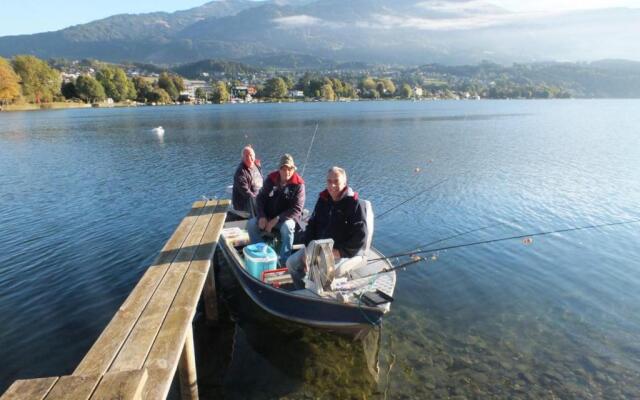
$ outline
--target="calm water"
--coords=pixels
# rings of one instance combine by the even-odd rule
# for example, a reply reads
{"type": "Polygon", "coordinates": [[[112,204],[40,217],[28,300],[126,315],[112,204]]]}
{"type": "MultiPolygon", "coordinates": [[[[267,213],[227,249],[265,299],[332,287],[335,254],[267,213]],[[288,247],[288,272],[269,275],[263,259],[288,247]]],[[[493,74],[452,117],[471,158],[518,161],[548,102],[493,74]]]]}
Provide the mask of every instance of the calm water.
{"type": "MultiPolygon", "coordinates": [[[[193,203],[202,196],[223,196],[244,144],[251,142],[268,170],[284,150],[292,153],[301,167],[317,120],[320,126],[306,169],[308,208],[312,208],[328,167],[335,164],[346,167],[351,184],[381,213],[436,182],[446,181],[377,221],[374,245],[388,254],[410,250],[436,240],[481,227],[490,227],[438,244],[448,245],[541,231],[640,218],[640,101],[564,101],[394,102],[290,104],[74,110],[0,114],[0,393],[15,379],[70,374],[193,203]],[[162,139],[149,131],[159,124],[166,129],[162,139]]],[[[203,397],[221,395],[227,398],[448,398],[639,398],[640,390],[640,223],[533,238],[532,245],[515,240],[436,253],[428,262],[399,273],[395,303],[380,332],[362,344],[307,330],[281,328],[242,317],[242,294],[230,288],[226,295],[236,320],[215,331],[196,324],[203,397]],[[379,349],[379,372],[376,382],[374,357],[379,349]]]]}

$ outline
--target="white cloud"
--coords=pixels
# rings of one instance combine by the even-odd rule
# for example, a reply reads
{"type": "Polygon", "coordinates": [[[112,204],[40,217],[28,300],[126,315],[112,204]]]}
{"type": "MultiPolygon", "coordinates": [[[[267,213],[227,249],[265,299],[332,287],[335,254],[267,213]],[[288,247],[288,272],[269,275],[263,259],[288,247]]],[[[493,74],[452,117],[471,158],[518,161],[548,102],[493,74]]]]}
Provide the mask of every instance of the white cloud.
{"type": "Polygon", "coordinates": [[[455,18],[427,18],[408,16],[375,14],[371,16],[376,22],[371,25],[386,29],[395,28],[407,28],[423,30],[465,30],[483,28],[507,24],[530,19],[541,16],[539,13],[511,13],[507,14],[495,14],[464,16],[455,18]]]}
{"type": "Polygon", "coordinates": [[[295,15],[291,16],[276,18],[272,20],[282,28],[294,28],[311,26],[322,25],[324,24],[324,20],[312,16],[306,15],[295,15]]]}
{"type": "Polygon", "coordinates": [[[465,0],[461,1],[441,0],[427,0],[417,3],[416,6],[428,11],[433,11],[441,13],[464,14],[493,13],[506,11],[492,3],[482,0],[465,0]]]}

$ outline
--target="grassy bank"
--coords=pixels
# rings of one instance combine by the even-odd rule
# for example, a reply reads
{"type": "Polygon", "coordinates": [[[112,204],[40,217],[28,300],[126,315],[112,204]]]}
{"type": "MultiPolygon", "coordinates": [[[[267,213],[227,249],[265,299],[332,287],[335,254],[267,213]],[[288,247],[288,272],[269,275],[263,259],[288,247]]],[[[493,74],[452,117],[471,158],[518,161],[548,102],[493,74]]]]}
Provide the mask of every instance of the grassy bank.
{"type": "Polygon", "coordinates": [[[2,111],[30,111],[39,110],[58,109],[81,108],[87,108],[92,106],[90,104],[69,102],[53,102],[51,103],[35,104],[27,103],[23,103],[7,105],[2,107],[2,111]]]}

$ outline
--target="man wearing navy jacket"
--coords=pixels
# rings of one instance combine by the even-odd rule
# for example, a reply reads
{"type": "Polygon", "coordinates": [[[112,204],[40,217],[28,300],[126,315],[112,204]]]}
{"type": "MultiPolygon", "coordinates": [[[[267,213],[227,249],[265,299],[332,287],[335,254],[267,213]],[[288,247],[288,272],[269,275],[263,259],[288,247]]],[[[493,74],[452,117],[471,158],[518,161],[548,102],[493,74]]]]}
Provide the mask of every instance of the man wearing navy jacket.
{"type": "MultiPolygon", "coordinates": [[[[365,206],[358,198],[358,194],[347,185],[346,170],[335,166],[328,170],[327,179],[327,189],[321,192],[305,231],[304,241],[307,246],[312,240],[325,239],[334,239],[333,249],[334,260],[337,265],[340,260],[353,257],[360,254],[365,247],[367,232],[365,206]]],[[[304,251],[302,250],[293,255],[287,264],[297,287],[301,287],[301,280],[304,275],[304,251]]]]}
{"type": "Polygon", "coordinates": [[[257,217],[250,220],[247,226],[251,242],[255,243],[263,241],[263,232],[269,233],[276,228],[280,233],[280,238],[282,243],[279,256],[281,265],[285,263],[291,252],[293,244],[296,224],[300,223],[305,200],[305,191],[304,180],[295,172],[296,168],[292,156],[286,153],[280,158],[279,170],[271,172],[264,181],[264,185],[257,197],[257,217]]]}

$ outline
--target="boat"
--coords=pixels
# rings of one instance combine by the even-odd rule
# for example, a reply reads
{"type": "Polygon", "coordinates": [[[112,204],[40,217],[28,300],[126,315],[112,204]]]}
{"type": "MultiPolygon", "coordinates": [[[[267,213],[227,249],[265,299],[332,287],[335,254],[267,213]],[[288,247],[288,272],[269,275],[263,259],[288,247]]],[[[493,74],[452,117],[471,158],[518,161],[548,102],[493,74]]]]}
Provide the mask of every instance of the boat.
{"type": "MultiPolygon", "coordinates": [[[[385,271],[392,268],[392,264],[377,250],[371,246],[373,227],[373,215],[369,201],[365,201],[367,208],[367,225],[371,233],[367,237],[364,255],[358,259],[350,269],[320,287],[315,287],[308,279],[304,289],[294,289],[293,285],[283,285],[267,279],[267,273],[263,273],[260,279],[250,272],[244,259],[243,248],[248,245],[247,216],[229,213],[220,237],[219,248],[233,274],[250,299],[258,306],[269,314],[282,319],[311,327],[359,338],[367,334],[372,328],[380,325],[383,316],[390,311],[396,282],[396,271],[385,271]]],[[[278,269],[280,274],[288,275],[284,269],[278,269]]]]}

